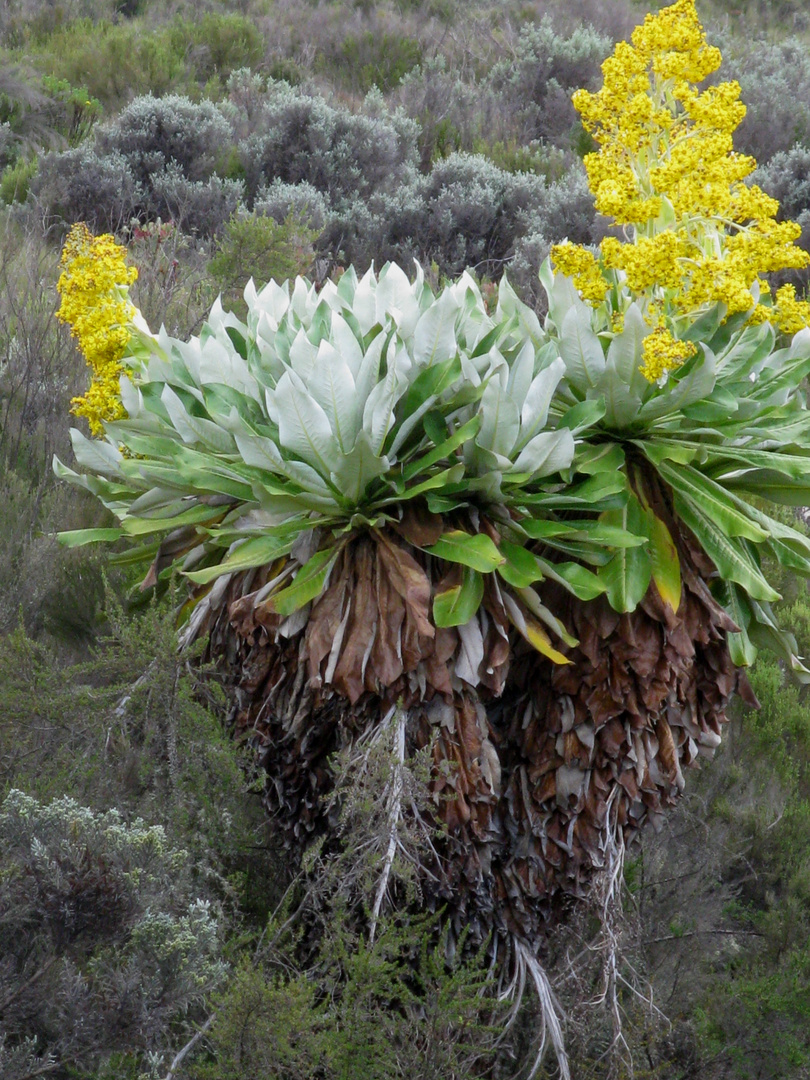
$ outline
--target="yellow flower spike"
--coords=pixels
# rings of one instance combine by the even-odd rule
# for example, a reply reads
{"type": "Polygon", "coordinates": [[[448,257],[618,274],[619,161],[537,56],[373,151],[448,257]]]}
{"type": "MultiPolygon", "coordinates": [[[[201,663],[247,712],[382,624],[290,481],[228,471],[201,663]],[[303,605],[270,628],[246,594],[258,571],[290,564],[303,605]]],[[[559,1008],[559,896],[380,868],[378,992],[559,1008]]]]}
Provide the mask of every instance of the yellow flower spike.
{"type": "MultiPolygon", "coordinates": [[[[601,242],[601,260],[557,246],[551,253],[558,269],[572,277],[583,297],[598,306],[607,294],[597,276],[624,283],[656,330],[647,347],[643,371],[653,382],[684,360],[661,328],[688,325],[712,304],[724,303],[728,315],[755,309],[754,288],[765,294],[763,274],[810,265],[810,255],[794,245],[801,231],[793,222],[777,222],[778,202],[745,180],[756,167],[754,158],[734,152],[732,135],[746,114],[737,81],[725,81],[699,91],[698,84],[721,66],[720,51],[707,43],[693,0],[680,0],[645,19],[602,65],[603,85],[595,94],[581,89],[572,98],[584,125],[600,148],[583,159],[597,210],[623,228],[623,240],[609,236],[601,242]]],[[[810,323],[810,308],[785,292],[768,317],[787,333],[810,323]]]]}
{"type": "Polygon", "coordinates": [[[62,301],[56,317],[68,324],[94,376],[86,395],[72,400],[72,412],[87,419],[93,436],[104,434],[104,422],[121,418],[124,414],[119,391],[119,377],[123,370],[120,360],[125,355],[130,336],[128,325],[136,311],[128,299],[128,288],[137,279],[137,269],[126,265],[126,249],[117,243],[111,234],[94,237],[84,223],[72,226],[65,242],[61,259],[62,272],[57,285],[62,301]]]}

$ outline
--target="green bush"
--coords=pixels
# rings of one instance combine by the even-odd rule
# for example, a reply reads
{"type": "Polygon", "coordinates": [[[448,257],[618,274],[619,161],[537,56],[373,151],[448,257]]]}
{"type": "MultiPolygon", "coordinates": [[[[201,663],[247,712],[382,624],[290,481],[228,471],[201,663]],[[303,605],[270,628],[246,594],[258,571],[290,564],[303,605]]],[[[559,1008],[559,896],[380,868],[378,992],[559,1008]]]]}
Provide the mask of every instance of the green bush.
{"type": "Polygon", "coordinates": [[[421,44],[415,39],[385,32],[377,33],[369,30],[360,34],[346,37],[341,45],[339,59],[334,73],[339,80],[354,90],[366,93],[374,86],[386,93],[398,85],[405,76],[422,62],[423,52],[421,44]]]}
{"type": "Polygon", "coordinates": [[[0,200],[7,205],[16,202],[24,203],[28,196],[30,184],[38,169],[38,162],[35,158],[30,160],[18,159],[16,163],[8,167],[0,176],[0,200]]]}
{"type": "Polygon", "coordinates": [[[214,256],[209,263],[210,273],[227,298],[238,305],[245,285],[251,277],[261,286],[272,280],[282,282],[306,271],[311,265],[314,257],[313,242],[317,236],[317,231],[311,229],[298,218],[290,215],[280,224],[271,217],[243,212],[234,215],[225,225],[214,256]]]}

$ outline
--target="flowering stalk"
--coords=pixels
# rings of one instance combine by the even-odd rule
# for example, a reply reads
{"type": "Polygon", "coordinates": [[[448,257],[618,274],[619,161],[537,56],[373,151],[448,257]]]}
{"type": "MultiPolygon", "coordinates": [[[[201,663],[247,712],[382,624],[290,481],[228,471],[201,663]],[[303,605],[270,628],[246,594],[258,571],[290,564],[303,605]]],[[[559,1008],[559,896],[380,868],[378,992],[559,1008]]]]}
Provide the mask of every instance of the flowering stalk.
{"type": "Polygon", "coordinates": [[[573,279],[582,296],[597,308],[604,304],[609,326],[636,300],[654,331],[645,341],[641,371],[649,382],[656,382],[697,352],[696,346],[682,338],[694,321],[716,302],[725,305],[727,316],[751,311],[750,323],[770,322],[788,334],[810,325],[810,304],[796,300],[793,286],[783,286],[769,305],[756,303],[770,292],[763,274],[810,264],[810,256],[794,245],[801,228],[794,222],[776,222],[778,202],[744,179],[757,167],[754,158],[733,151],[733,133],[745,115],[737,81],[723,82],[699,92],[695,86],[720,67],[720,50],[708,45],[692,0],[678,0],[634,29],[630,43],[621,42],[603,65],[604,84],[598,92],[578,91],[572,101],[600,148],[584,159],[597,210],[622,226],[624,241],[610,235],[602,241],[598,258],[582,247],[564,242],[551,250],[556,268],[573,279]]]}
{"type": "Polygon", "coordinates": [[[103,422],[121,419],[125,413],[120,397],[119,379],[123,369],[121,361],[126,353],[131,334],[129,324],[137,312],[128,298],[128,288],[137,279],[137,269],[126,265],[126,249],[116,243],[112,235],[93,236],[84,223],[72,226],[65,243],[61,259],[62,272],[57,286],[62,299],[57,318],[68,324],[93,374],[91,385],[84,396],[72,399],[72,413],[87,418],[92,435],[98,437],[104,434],[103,422]]]}

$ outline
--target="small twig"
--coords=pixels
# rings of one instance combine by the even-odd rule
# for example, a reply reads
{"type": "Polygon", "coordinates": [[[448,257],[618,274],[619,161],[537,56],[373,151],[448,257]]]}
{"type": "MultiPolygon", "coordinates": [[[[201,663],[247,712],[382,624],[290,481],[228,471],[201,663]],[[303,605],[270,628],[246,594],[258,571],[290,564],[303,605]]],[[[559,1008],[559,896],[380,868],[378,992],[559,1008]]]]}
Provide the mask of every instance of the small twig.
{"type": "Polygon", "coordinates": [[[43,976],[56,962],[58,958],[56,956],[52,958],[30,977],[4,1000],[0,1005],[0,1016],[4,1013],[8,1006],[26,990],[43,976]]]}
{"type": "Polygon", "coordinates": [[[401,815],[401,808],[403,785],[403,772],[405,760],[405,730],[407,714],[401,708],[398,713],[395,737],[395,762],[392,767],[391,792],[389,802],[389,841],[382,872],[378,886],[372,911],[369,933],[369,945],[373,944],[383,900],[386,892],[398,845],[398,828],[401,815]]]}
{"type": "Polygon", "coordinates": [[[201,1028],[197,1031],[188,1043],[178,1052],[173,1060],[168,1073],[166,1075],[165,1080],[173,1080],[177,1070],[186,1056],[209,1029],[213,1023],[216,1017],[216,1013],[212,1013],[201,1028]]]}
{"type": "Polygon", "coordinates": [[[674,934],[645,940],[639,943],[643,946],[705,935],[717,934],[739,936],[744,936],[765,937],[763,933],[755,931],[745,930],[715,929],[706,929],[674,934]]]}

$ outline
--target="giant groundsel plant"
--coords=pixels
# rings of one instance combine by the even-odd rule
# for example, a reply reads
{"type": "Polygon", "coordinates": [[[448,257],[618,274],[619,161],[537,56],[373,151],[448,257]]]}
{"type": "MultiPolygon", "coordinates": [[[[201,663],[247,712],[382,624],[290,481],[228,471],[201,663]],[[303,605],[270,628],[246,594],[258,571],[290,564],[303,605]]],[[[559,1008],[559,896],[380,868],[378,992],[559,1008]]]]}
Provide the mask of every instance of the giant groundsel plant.
{"type": "MultiPolygon", "coordinates": [[[[809,501],[810,425],[804,380],[810,371],[810,309],[787,285],[770,297],[766,273],[806,264],[791,223],[777,222],[775,202],[744,180],[755,164],[733,152],[732,133],[744,112],[735,83],[696,88],[719,64],[719,52],[707,45],[692,0],[681,0],[646,20],[605,64],[603,90],[574,98],[600,149],[585,159],[597,207],[621,228],[596,250],[557,244],[540,276],[549,298],[545,322],[518,300],[505,277],[488,305],[469,273],[434,295],[417,266],[413,278],[392,264],[315,288],[305,280],[247,289],[245,322],[215,306],[198,338],[180,342],[128,315],[117,397],[99,419],[101,438],[72,433],[77,470],[56,462],[57,473],[97,495],[118,522],[114,527],[63,534],[65,544],[129,539],[121,558],[146,565],[145,589],[178,572],[190,585],[180,616],[184,645],[205,636],[231,690],[233,729],[252,743],[267,777],[264,798],[292,850],[341,844],[331,811],[334,753],[359,761],[384,737],[393,748],[393,778],[384,791],[391,834],[373,898],[356,898],[356,918],[372,935],[383,904],[407,903],[396,830],[406,819],[423,831],[425,848],[414,856],[421,903],[443,911],[450,939],[485,945],[518,986],[529,972],[546,1004],[551,1000],[538,958],[547,932],[572,898],[591,898],[600,875],[615,883],[626,843],[684,790],[683,768],[713,754],[734,691],[753,701],[743,670],[761,645],[775,649],[803,678],[810,674],[773,613],[772,565],[810,576],[810,543],[789,512],[762,509],[769,502],[793,508],[809,501]],[[405,800],[402,771],[418,752],[429,758],[428,812],[405,800]]],[[[103,310],[128,310],[124,275],[103,310]]],[[[63,281],[69,289],[79,237],[68,246],[63,281]]]]}

